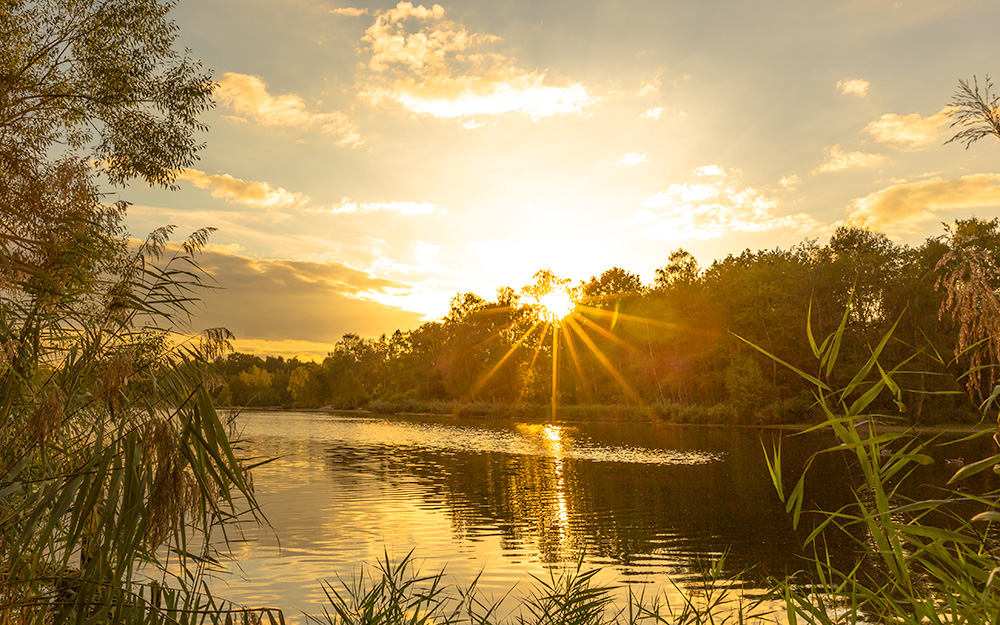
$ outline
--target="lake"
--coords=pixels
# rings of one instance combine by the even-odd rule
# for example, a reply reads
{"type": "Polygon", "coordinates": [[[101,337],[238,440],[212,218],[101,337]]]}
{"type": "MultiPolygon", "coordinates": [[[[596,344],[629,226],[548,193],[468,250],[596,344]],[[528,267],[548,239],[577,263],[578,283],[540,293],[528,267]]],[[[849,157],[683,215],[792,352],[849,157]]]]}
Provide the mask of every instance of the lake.
{"type": "MultiPolygon", "coordinates": [[[[600,582],[671,593],[699,580],[706,566],[725,554],[723,574],[739,592],[758,596],[768,579],[803,569],[801,542],[808,532],[809,518],[795,531],[771,483],[763,455],[783,433],[777,430],[622,423],[563,423],[553,425],[439,417],[392,417],[286,411],[247,411],[237,420],[250,454],[279,459],[254,471],[255,494],[272,527],[247,527],[244,540],[234,545],[235,561],[212,583],[218,595],[242,604],[282,608],[291,623],[304,613],[319,613],[325,600],[321,581],[353,580],[364,563],[403,558],[411,549],[427,574],[445,569],[446,579],[463,587],[479,575],[478,589],[495,597],[530,583],[529,575],[548,576],[550,570],[572,567],[582,558],[586,568],[601,567],[600,582]]],[[[809,472],[806,507],[834,510],[852,500],[850,453],[821,454],[809,472]]],[[[785,474],[795,476],[809,454],[835,443],[830,433],[788,437],[782,443],[785,474]]],[[[940,461],[924,469],[914,482],[931,491],[944,484],[952,471],[940,461]]],[[[831,538],[835,564],[849,566],[855,559],[855,544],[845,536],[831,538]]],[[[965,456],[990,453],[988,438],[963,446],[965,456]]],[[[935,450],[942,457],[954,450],[935,450]]]]}

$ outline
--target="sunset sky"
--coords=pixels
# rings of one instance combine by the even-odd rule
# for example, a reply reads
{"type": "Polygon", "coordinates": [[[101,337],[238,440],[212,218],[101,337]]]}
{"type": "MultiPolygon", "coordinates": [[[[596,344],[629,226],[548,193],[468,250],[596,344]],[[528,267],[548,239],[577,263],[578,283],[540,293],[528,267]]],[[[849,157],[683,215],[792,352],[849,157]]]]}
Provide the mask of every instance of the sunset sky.
{"type": "Polygon", "coordinates": [[[676,248],[688,249],[704,267],[728,253],[792,245],[809,237],[824,243],[839,224],[863,222],[911,245],[941,232],[941,221],[1000,215],[1000,144],[991,137],[970,147],[942,143],[951,136],[946,108],[960,79],[1000,73],[1000,4],[994,0],[718,1],[665,0],[460,2],[439,4],[343,3],[300,0],[182,0],[173,13],[180,31],[179,43],[212,70],[219,84],[200,163],[181,174],[178,192],[134,186],[120,193],[132,203],[127,225],[138,238],[160,225],[176,223],[178,236],[209,225],[218,229],[201,261],[223,288],[207,296],[196,326],[229,326],[240,350],[321,358],[346,331],[368,336],[416,326],[446,313],[451,296],[469,290],[491,300],[500,286],[520,288],[541,268],[578,282],[618,265],[648,282],[676,248]]]}

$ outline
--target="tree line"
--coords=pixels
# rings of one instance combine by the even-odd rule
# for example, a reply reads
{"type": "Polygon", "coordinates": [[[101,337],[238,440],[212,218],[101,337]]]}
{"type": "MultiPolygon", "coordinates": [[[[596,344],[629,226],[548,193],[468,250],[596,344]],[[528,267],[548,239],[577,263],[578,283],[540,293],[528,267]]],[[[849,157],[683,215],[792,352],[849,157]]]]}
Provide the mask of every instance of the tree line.
{"type": "Polygon", "coordinates": [[[824,246],[812,238],[791,247],[731,254],[702,270],[693,256],[682,248],[673,252],[648,285],[637,275],[616,266],[575,285],[547,270],[537,272],[533,285],[500,288],[492,301],[473,293],[456,294],[444,319],[372,339],[346,333],[321,364],[235,353],[215,362],[225,380],[216,397],[228,404],[398,408],[432,402],[544,405],[554,400],[560,405],[658,406],[672,415],[686,407],[701,407],[702,418],[760,423],[807,419],[814,400],[800,375],[763,354],[761,349],[806,372],[817,367],[806,329],[818,340],[844,325],[840,350],[843,371],[852,371],[884,337],[891,334],[881,362],[905,362],[901,379],[906,385],[894,400],[886,398],[880,408],[914,423],[970,418],[997,381],[993,367],[999,362],[997,292],[1000,287],[1000,220],[971,218],[944,225],[943,232],[915,247],[897,243],[877,230],[842,225],[824,246]],[[575,310],[564,319],[553,319],[542,303],[546,294],[564,289],[575,302],[575,310]]]}

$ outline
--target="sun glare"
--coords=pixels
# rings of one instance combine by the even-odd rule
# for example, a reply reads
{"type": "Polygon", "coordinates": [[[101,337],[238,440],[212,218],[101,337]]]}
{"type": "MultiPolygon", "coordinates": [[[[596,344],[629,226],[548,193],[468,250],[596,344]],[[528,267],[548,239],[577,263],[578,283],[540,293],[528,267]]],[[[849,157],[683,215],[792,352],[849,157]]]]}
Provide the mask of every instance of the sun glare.
{"type": "Polygon", "coordinates": [[[545,315],[549,316],[555,320],[561,320],[569,315],[575,308],[575,304],[565,290],[553,290],[539,299],[539,303],[542,307],[545,315]]]}

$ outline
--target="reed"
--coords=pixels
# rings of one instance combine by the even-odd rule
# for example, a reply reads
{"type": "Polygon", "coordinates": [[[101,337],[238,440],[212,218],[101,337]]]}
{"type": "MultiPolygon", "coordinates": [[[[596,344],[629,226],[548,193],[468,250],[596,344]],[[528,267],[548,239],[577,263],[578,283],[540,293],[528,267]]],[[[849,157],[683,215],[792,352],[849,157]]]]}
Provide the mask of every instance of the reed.
{"type": "Polygon", "coordinates": [[[501,598],[486,597],[477,589],[478,577],[466,588],[447,584],[444,571],[423,575],[412,552],[396,561],[387,554],[377,563],[363,567],[355,578],[335,584],[327,582],[323,585],[329,604],[321,615],[307,617],[319,625],[711,625],[762,624],[771,622],[759,602],[746,600],[722,579],[723,559],[716,561],[702,571],[701,581],[687,589],[675,584],[673,592],[651,596],[628,589],[625,601],[616,600],[616,587],[594,581],[601,569],[585,569],[581,558],[573,568],[560,571],[551,568],[548,576],[533,576],[524,588],[512,588],[501,598]]]}
{"type": "MultiPolygon", "coordinates": [[[[884,417],[868,410],[880,395],[888,394],[902,413],[903,390],[897,380],[907,361],[890,367],[882,362],[883,350],[892,338],[892,329],[871,350],[868,358],[846,385],[834,387],[832,383],[849,309],[838,329],[819,343],[807,326],[807,338],[819,365],[815,376],[798,369],[761,349],[762,352],[810,382],[824,421],[807,431],[828,430],[837,441],[819,454],[843,454],[856,469],[855,501],[833,513],[818,513],[821,520],[805,540],[815,553],[809,564],[814,581],[802,584],[794,576],[777,583],[772,593],[784,603],[788,622],[827,625],[865,623],[969,623],[998,623],[1000,608],[998,545],[991,524],[1000,518],[997,490],[980,490],[982,481],[964,487],[970,477],[988,471],[1000,473],[1000,454],[996,453],[956,469],[949,483],[951,490],[925,498],[905,498],[899,486],[914,478],[914,468],[934,462],[929,450],[938,441],[921,441],[911,432],[878,433],[874,419],[884,417]],[[861,548],[862,556],[850,571],[840,571],[830,565],[823,538],[830,531],[847,533],[861,548]],[[980,510],[974,516],[964,511],[971,508],[980,510]]],[[[773,484],[797,526],[802,516],[805,487],[810,463],[792,482],[782,472],[780,445],[768,452],[768,464],[773,484]],[[786,493],[785,483],[795,485],[786,493]]],[[[983,421],[996,409],[1000,385],[983,404],[983,421]]],[[[969,438],[992,435],[1000,446],[1000,437],[995,430],[973,433],[969,438]]]]}
{"type": "MultiPolygon", "coordinates": [[[[196,258],[210,231],[198,231],[179,246],[168,245],[169,228],[158,230],[139,248],[129,248],[118,224],[123,213],[105,208],[94,191],[77,197],[78,205],[72,213],[22,215],[0,233],[0,525],[0,623],[174,623],[225,622],[251,614],[280,623],[279,611],[250,612],[214,599],[203,582],[227,543],[226,523],[242,518],[259,518],[248,473],[253,462],[242,457],[225,421],[216,412],[209,393],[212,377],[208,363],[229,337],[224,330],[212,330],[199,337],[180,332],[202,281],[196,258]]],[[[88,176],[82,164],[62,172],[88,189],[88,176]]]]}

